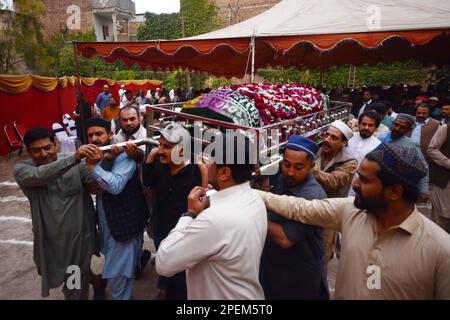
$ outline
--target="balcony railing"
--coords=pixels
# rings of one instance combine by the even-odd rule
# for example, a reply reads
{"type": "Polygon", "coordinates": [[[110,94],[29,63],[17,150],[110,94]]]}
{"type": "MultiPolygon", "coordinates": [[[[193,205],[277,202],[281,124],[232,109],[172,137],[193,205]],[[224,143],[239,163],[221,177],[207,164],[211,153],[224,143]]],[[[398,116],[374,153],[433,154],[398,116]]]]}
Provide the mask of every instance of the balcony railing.
{"type": "Polygon", "coordinates": [[[115,8],[132,13],[134,16],[135,14],[135,4],[133,1],[129,0],[93,0],[93,8],[96,9],[102,9],[111,8],[111,9],[115,8]]]}

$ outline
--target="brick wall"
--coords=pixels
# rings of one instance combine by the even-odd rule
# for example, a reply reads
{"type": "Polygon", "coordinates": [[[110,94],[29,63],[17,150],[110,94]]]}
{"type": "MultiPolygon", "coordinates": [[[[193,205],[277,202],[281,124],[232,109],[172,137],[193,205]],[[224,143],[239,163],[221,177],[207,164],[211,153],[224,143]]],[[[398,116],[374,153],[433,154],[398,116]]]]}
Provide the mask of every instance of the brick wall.
{"type": "Polygon", "coordinates": [[[226,26],[237,23],[255,16],[271,8],[272,6],[281,1],[282,0],[215,0],[218,11],[218,15],[222,25],[226,26]]]}
{"type": "Polygon", "coordinates": [[[65,26],[74,31],[78,31],[87,32],[93,30],[93,15],[92,0],[41,0],[44,4],[47,11],[47,15],[43,22],[44,26],[44,33],[47,37],[52,35],[56,32],[60,32],[61,25],[65,26]],[[68,14],[67,11],[70,6],[77,6],[73,8],[79,8],[79,13],[72,11],[68,14]],[[67,21],[69,17],[72,17],[69,22],[67,21]]]}

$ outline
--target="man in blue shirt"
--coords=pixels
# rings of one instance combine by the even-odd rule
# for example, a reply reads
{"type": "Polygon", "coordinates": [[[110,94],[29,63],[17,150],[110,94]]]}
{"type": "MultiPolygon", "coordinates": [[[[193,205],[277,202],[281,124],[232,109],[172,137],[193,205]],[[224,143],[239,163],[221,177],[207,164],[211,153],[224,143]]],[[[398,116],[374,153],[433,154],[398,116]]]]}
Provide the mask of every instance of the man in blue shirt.
{"type": "Polygon", "coordinates": [[[109,107],[109,98],[113,97],[109,91],[109,87],[108,85],[104,85],[103,92],[99,94],[96,100],[96,105],[100,110],[101,114],[105,108],[109,107]]]}
{"type": "MultiPolygon", "coordinates": [[[[115,157],[107,159],[98,148],[97,154],[93,157],[88,158],[86,164],[92,171],[93,176],[102,191],[97,196],[97,205],[98,225],[100,236],[100,251],[105,256],[105,260],[102,275],[102,279],[108,279],[108,283],[111,287],[112,296],[114,300],[129,300],[131,297],[133,281],[135,276],[135,270],[140,258],[143,240],[143,233],[148,221],[149,213],[135,161],[128,157],[128,153],[122,153],[115,157]]],[[[91,118],[86,122],[88,141],[98,147],[109,145],[113,134],[110,129],[110,122],[100,118],[91,118]]],[[[112,154],[121,153],[117,148],[112,154]]]]}
{"type": "MultiPolygon", "coordinates": [[[[267,238],[261,260],[260,275],[260,280],[263,287],[266,299],[329,299],[329,295],[325,267],[325,255],[321,228],[285,219],[278,215],[270,212],[269,217],[267,238]]],[[[282,174],[272,178],[271,193],[295,196],[310,200],[326,198],[326,194],[322,187],[316,180],[311,172],[314,167],[314,160],[319,147],[315,142],[301,136],[294,135],[289,138],[281,168],[282,174]]]]}

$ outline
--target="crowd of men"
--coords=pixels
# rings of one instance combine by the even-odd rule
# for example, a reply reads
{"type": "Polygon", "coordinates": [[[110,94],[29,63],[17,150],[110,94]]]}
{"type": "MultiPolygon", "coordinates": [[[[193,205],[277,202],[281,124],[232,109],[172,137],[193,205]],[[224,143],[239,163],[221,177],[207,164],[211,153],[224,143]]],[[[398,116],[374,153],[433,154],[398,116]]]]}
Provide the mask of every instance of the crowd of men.
{"type": "MultiPolygon", "coordinates": [[[[17,164],[13,171],[16,180],[30,202],[34,237],[34,260],[42,280],[42,296],[49,296],[49,290],[63,285],[65,299],[89,299],[89,285],[94,286],[94,299],[105,299],[104,288],[109,287],[113,299],[131,299],[134,280],[139,278],[151,255],[143,246],[145,230],[155,243],[155,266],[159,275],[157,299],[330,299],[327,277],[327,263],[334,257],[339,259],[334,299],[450,299],[450,102],[445,98],[417,96],[415,106],[406,103],[391,111],[389,103],[374,99],[370,90],[363,91],[363,102],[352,109],[354,119],[347,123],[337,120],[328,128],[320,145],[306,137],[293,135],[288,138],[278,174],[255,181],[252,142],[246,135],[220,136],[225,140],[230,138],[234,149],[227,143],[213,154],[188,155],[192,138],[184,126],[173,123],[158,132],[159,146],[148,147],[129,144],[103,152],[100,147],[147,136],[138,106],[157,101],[141,92],[134,99],[129,91],[123,91],[119,107],[106,85],[96,102],[102,116],[87,117],[85,122],[86,138],[74,154],[58,154],[53,132],[44,128],[29,129],[24,138],[30,159],[17,164]],[[81,284],[77,289],[67,285],[67,268],[73,265],[80,266],[81,284]],[[95,275],[90,268],[91,256],[104,255],[102,275],[95,275]],[[417,210],[417,205],[432,204],[432,222],[417,210]],[[244,141],[244,149],[237,152],[240,138],[244,141]],[[259,184],[265,191],[252,188],[259,184]]],[[[163,90],[158,93],[158,104],[172,101],[171,95],[163,90]]],[[[76,115],[80,115],[79,108],[91,109],[79,95],[76,115]]]]}
{"type": "MultiPolygon", "coordinates": [[[[156,90],[148,89],[142,89],[134,91],[127,89],[123,84],[118,92],[118,100],[112,94],[108,85],[104,85],[103,92],[99,93],[94,103],[85,100],[83,93],[76,92],[76,99],[77,103],[74,111],[72,117],[75,121],[78,136],[84,145],[86,142],[83,132],[81,117],[83,115],[84,121],[92,117],[101,117],[107,121],[111,121],[112,126],[112,130],[115,134],[120,130],[119,121],[119,111],[125,107],[136,107],[142,115],[145,114],[145,110],[146,106],[150,105],[172,103],[181,103],[195,98],[204,93],[208,93],[211,89],[208,88],[200,90],[195,90],[191,86],[187,92],[180,88],[174,87],[169,91],[165,88],[156,88],[156,90]]],[[[143,124],[145,124],[145,117],[142,117],[143,124]]]]}

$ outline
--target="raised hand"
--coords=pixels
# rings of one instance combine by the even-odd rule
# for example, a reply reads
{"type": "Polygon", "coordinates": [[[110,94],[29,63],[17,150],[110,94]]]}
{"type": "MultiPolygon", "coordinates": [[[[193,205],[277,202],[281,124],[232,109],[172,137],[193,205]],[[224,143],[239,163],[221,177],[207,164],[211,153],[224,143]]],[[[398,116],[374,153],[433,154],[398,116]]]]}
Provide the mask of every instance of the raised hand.
{"type": "Polygon", "coordinates": [[[98,162],[100,162],[103,158],[104,156],[103,151],[98,148],[99,147],[94,146],[95,148],[95,152],[87,157],[86,160],[86,166],[90,169],[94,169],[98,162]]]}
{"type": "Polygon", "coordinates": [[[138,162],[142,162],[143,158],[143,153],[141,149],[139,149],[137,145],[133,143],[127,143],[124,147],[125,151],[130,159],[132,159],[138,162]]]}
{"type": "Polygon", "coordinates": [[[150,152],[148,155],[147,160],[146,158],[146,163],[149,164],[153,163],[154,162],[158,152],[158,148],[156,147],[154,147],[150,152]]]}
{"type": "Polygon", "coordinates": [[[202,180],[202,186],[203,188],[207,188],[208,186],[208,166],[204,159],[206,160],[206,159],[202,153],[199,153],[196,157],[196,162],[199,168],[202,180]]]}
{"type": "Polygon", "coordinates": [[[208,207],[208,200],[206,194],[206,189],[198,186],[196,186],[190,193],[187,199],[188,201],[188,211],[196,215],[200,214],[204,209],[208,207]]]}
{"type": "Polygon", "coordinates": [[[78,148],[74,155],[76,161],[80,161],[83,158],[93,158],[95,155],[97,151],[97,147],[95,145],[91,144],[86,144],[88,145],[83,145],[78,148]]]}

